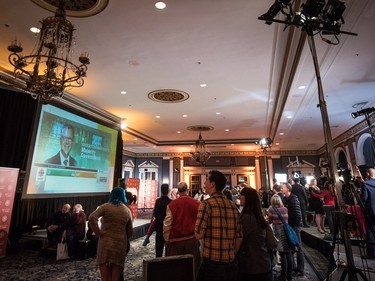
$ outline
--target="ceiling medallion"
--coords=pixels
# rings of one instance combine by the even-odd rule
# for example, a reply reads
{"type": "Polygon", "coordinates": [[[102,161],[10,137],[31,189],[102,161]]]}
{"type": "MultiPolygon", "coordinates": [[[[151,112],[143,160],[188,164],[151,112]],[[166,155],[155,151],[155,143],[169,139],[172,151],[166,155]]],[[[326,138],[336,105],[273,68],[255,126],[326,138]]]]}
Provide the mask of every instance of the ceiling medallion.
{"type": "Polygon", "coordinates": [[[190,126],[186,128],[187,130],[194,131],[202,132],[203,131],[210,131],[214,129],[212,126],[202,125],[193,125],[195,126],[190,126]]]}
{"type": "MultiPolygon", "coordinates": [[[[64,0],[64,9],[66,12],[66,16],[77,17],[87,17],[95,15],[103,11],[107,7],[109,0],[64,0]]],[[[61,0],[30,0],[39,6],[49,11],[54,12],[59,5],[61,0]]]]}
{"type": "Polygon", "coordinates": [[[177,103],[182,102],[188,99],[189,99],[189,95],[185,92],[177,90],[167,89],[160,89],[162,90],[157,90],[153,91],[148,94],[148,98],[154,101],[166,103],[177,103]]]}

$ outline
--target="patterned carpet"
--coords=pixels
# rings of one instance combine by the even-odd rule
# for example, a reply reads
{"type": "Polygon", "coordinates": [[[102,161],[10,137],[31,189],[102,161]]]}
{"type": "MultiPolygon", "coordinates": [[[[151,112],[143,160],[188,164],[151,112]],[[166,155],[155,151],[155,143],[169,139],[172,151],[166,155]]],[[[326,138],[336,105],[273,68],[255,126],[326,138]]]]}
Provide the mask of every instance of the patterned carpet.
{"type": "MultiPolygon", "coordinates": [[[[24,249],[19,251],[16,255],[10,255],[0,260],[0,281],[24,281],[28,280],[37,281],[63,281],[67,280],[82,281],[100,281],[100,276],[99,271],[95,266],[95,261],[93,257],[85,260],[68,261],[59,261],[42,257],[39,251],[30,249],[24,249]]],[[[124,278],[128,281],[143,281],[143,259],[154,259],[154,236],[151,236],[150,243],[146,247],[142,246],[144,237],[131,241],[131,248],[127,257],[124,272],[124,278]]],[[[297,281],[304,281],[321,280],[317,275],[308,262],[306,262],[305,269],[305,276],[293,279],[297,281]]],[[[312,257],[310,252],[314,250],[307,247],[304,250],[309,252],[310,258],[317,260],[314,256],[312,257]]],[[[281,270],[277,264],[274,269],[275,272],[281,270]]]]}
{"type": "MultiPolygon", "coordinates": [[[[99,271],[96,267],[94,258],[90,258],[85,260],[65,261],[59,261],[42,257],[39,251],[23,249],[15,255],[10,255],[4,258],[0,259],[0,281],[19,281],[28,280],[37,281],[41,280],[46,281],[61,281],[65,280],[84,281],[100,281],[100,276],[99,271]]],[[[154,240],[152,236],[151,243],[146,247],[142,246],[144,238],[140,238],[132,241],[131,246],[125,265],[124,274],[125,280],[130,281],[139,281],[143,280],[143,274],[142,269],[143,263],[143,259],[150,259],[154,258],[154,240]]]]}

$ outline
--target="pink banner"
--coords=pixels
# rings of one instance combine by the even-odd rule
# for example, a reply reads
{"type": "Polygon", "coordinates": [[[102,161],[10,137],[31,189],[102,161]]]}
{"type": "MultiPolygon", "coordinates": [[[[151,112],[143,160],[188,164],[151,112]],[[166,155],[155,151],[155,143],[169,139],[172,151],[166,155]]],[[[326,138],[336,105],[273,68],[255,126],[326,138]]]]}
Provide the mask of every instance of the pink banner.
{"type": "MultiPolygon", "coordinates": [[[[127,178],[126,181],[126,190],[137,196],[137,201],[139,197],[139,192],[140,180],[137,178],[127,178]]],[[[132,204],[130,207],[132,211],[133,217],[135,220],[138,216],[138,205],[136,204],[132,204]]]]}
{"type": "Polygon", "coordinates": [[[8,168],[0,167],[0,257],[4,257],[6,253],[6,249],[8,236],[10,225],[15,194],[18,177],[19,169],[17,168],[8,168]]]}
{"type": "Polygon", "coordinates": [[[138,208],[146,208],[150,209],[154,208],[155,203],[157,196],[158,186],[158,182],[155,180],[141,180],[140,182],[139,195],[138,204],[138,208]]]}

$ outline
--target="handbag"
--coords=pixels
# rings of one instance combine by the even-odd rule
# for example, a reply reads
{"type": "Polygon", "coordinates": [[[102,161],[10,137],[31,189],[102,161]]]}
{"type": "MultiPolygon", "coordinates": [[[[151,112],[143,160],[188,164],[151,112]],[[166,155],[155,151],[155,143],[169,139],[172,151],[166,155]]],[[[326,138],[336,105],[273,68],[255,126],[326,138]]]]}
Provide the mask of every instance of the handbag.
{"type": "Polygon", "coordinates": [[[61,242],[57,244],[57,249],[56,260],[62,260],[69,259],[68,251],[68,247],[66,242],[65,241],[63,237],[61,241],[61,242]]]}
{"type": "Polygon", "coordinates": [[[266,225],[266,246],[268,250],[273,250],[277,248],[279,240],[276,238],[272,229],[268,223],[266,225]]]}
{"type": "Polygon", "coordinates": [[[287,223],[284,220],[281,215],[279,210],[277,208],[273,207],[274,210],[278,216],[279,220],[283,223],[284,230],[286,234],[288,241],[291,246],[299,246],[300,244],[299,238],[298,238],[296,233],[292,227],[287,223]]]}

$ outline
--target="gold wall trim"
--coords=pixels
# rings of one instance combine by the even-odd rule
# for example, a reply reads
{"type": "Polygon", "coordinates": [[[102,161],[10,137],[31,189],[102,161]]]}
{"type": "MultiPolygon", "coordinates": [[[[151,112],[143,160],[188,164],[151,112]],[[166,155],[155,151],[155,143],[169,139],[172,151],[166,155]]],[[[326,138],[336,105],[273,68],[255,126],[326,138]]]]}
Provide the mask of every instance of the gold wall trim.
{"type": "MultiPolygon", "coordinates": [[[[355,138],[369,128],[366,120],[364,119],[359,123],[355,125],[334,139],[333,140],[334,149],[335,149],[339,146],[340,146],[348,140],[354,138],[357,140],[357,138],[355,138]]],[[[318,149],[318,155],[320,155],[325,154],[326,150],[325,146],[322,146],[322,147],[318,149]]],[[[373,124],[375,121],[375,114],[372,114],[369,118],[370,124],[373,124]]]]}
{"type": "MultiPolygon", "coordinates": [[[[141,158],[172,157],[170,158],[177,157],[181,158],[186,157],[191,157],[190,152],[176,153],[171,152],[167,153],[134,153],[123,149],[123,155],[136,158],[141,158]]],[[[274,151],[270,150],[266,152],[268,157],[277,156],[317,156],[319,155],[317,150],[296,150],[278,151],[274,151]]],[[[226,151],[224,152],[212,152],[211,157],[245,156],[252,156],[259,157],[264,155],[262,151],[244,151],[246,152],[238,151],[226,151]]]]}

